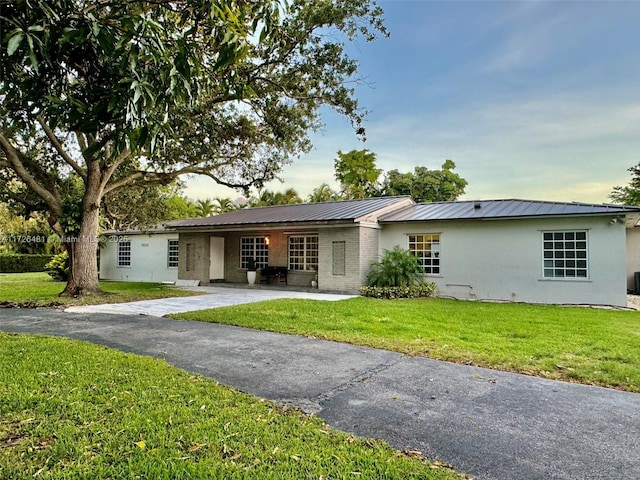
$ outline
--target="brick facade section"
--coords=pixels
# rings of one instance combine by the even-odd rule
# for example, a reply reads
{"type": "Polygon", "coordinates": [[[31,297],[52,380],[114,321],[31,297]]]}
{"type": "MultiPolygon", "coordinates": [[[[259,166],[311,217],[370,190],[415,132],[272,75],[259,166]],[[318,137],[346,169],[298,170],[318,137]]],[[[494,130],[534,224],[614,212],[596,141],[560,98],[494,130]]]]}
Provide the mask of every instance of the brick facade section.
{"type": "Polygon", "coordinates": [[[367,284],[367,277],[371,268],[371,264],[380,260],[379,247],[379,237],[380,231],[379,227],[372,227],[360,226],[360,243],[359,247],[360,257],[360,286],[363,286],[367,284]]]}
{"type": "Polygon", "coordinates": [[[324,229],[319,232],[319,255],[318,286],[319,290],[343,291],[357,293],[360,287],[366,284],[366,279],[372,262],[378,260],[378,228],[355,225],[354,226],[324,229]],[[345,275],[333,275],[332,269],[333,261],[333,242],[345,242],[345,275]]]}
{"type": "MultiPolygon", "coordinates": [[[[256,237],[269,236],[269,266],[288,266],[288,235],[281,231],[273,231],[255,231],[224,233],[181,233],[179,243],[179,267],[178,278],[189,280],[198,280],[203,284],[209,284],[210,237],[224,237],[224,281],[231,283],[247,283],[246,269],[240,268],[240,245],[242,237],[256,237]],[[195,255],[195,269],[187,272],[187,244],[193,244],[195,255]]],[[[316,272],[305,272],[289,271],[287,281],[288,285],[311,287],[311,281],[316,278],[316,272]]],[[[318,233],[305,230],[305,234],[314,235],[318,233]]]]}
{"type": "Polygon", "coordinates": [[[179,236],[179,247],[178,278],[188,280],[198,280],[204,284],[209,283],[209,236],[197,233],[181,233],[179,236]],[[187,245],[192,243],[195,259],[194,270],[187,272],[187,245]]]}

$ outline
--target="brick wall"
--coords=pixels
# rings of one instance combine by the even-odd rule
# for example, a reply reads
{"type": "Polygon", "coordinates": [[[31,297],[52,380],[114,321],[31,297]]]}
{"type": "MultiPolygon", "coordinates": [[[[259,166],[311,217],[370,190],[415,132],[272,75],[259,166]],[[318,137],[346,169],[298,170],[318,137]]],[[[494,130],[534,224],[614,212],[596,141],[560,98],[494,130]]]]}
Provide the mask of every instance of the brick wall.
{"type": "Polygon", "coordinates": [[[204,284],[209,284],[209,235],[196,233],[181,233],[179,236],[179,258],[178,279],[197,280],[204,284]],[[193,256],[191,259],[187,259],[188,253],[193,256]]]}
{"type": "Polygon", "coordinates": [[[233,283],[242,283],[246,282],[246,269],[240,268],[240,249],[241,237],[254,237],[269,236],[269,265],[274,266],[287,266],[288,259],[287,238],[282,232],[276,231],[266,232],[262,231],[248,232],[226,234],[225,239],[225,281],[233,283]]]}
{"type": "Polygon", "coordinates": [[[319,234],[319,254],[318,287],[321,290],[333,290],[355,292],[363,285],[360,255],[360,248],[361,238],[359,226],[355,225],[351,227],[333,228],[321,230],[319,234]],[[345,242],[345,264],[344,275],[333,275],[333,242],[345,242]]]}
{"type": "Polygon", "coordinates": [[[380,229],[377,228],[361,226],[360,229],[360,275],[361,285],[367,285],[367,279],[372,263],[379,261],[379,237],[380,229]]]}
{"type": "MultiPolygon", "coordinates": [[[[318,235],[319,247],[318,287],[322,290],[332,290],[357,292],[361,286],[366,284],[366,279],[371,263],[378,259],[378,229],[369,227],[355,225],[346,227],[320,229],[318,235]],[[344,275],[333,275],[333,242],[344,242],[345,250],[344,275]]],[[[225,240],[224,271],[225,282],[236,283],[246,283],[246,269],[240,268],[240,239],[244,236],[269,236],[269,266],[288,266],[288,235],[278,231],[256,231],[237,233],[181,233],[179,241],[179,266],[178,279],[199,280],[204,284],[209,284],[210,240],[211,235],[223,236],[225,240]],[[191,265],[188,261],[187,254],[188,249],[193,255],[191,265]]],[[[288,284],[292,286],[310,286],[316,275],[314,272],[288,272],[288,284]]]]}

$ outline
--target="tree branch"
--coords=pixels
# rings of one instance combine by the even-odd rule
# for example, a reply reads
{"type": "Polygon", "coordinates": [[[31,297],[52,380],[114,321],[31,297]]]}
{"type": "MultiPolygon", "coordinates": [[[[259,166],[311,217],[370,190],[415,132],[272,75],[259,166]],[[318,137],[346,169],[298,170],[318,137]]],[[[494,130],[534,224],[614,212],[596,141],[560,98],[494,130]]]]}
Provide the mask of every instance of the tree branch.
{"type": "Polygon", "coordinates": [[[82,132],[77,131],[73,133],[75,133],[78,144],[82,153],[83,152],[87,149],[87,143],[86,138],[82,132]]]}
{"type": "Polygon", "coordinates": [[[117,180],[110,184],[105,186],[103,191],[105,195],[132,183],[138,180],[144,179],[146,185],[158,185],[167,184],[179,177],[180,175],[193,174],[205,175],[213,179],[218,183],[233,188],[244,188],[248,185],[241,183],[236,184],[228,182],[224,182],[209,171],[210,169],[206,167],[187,166],[170,172],[153,172],[137,171],[127,176],[117,180]]]}
{"type": "Polygon", "coordinates": [[[101,183],[101,188],[105,194],[111,190],[107,190],[107,185],[116,169],[132,154],[129,150],[125,150],[120,154],[102,174],[101,183]]]}
{"type": "Polygon", "coordinates": [[[104,187],[104,194],[107,194],[143,178],[150,184],[154,183],[158,184],[169,183],[183,173],[195,173],[193,172],[188,172],[181,169],[174,172],[159,173],[157,172],[151,172],[137,171],[110,184],[104,187]]]}
{"type": "Polygon", "coordinates": [[[4,153],[8,163],[8,167],[12,169],[38,196],[43,199],[53,213],[57,216],[62,215],[62,202],[56,195],[42,186],[25,167],[19,157],[19,152],[13,146],[9,140],[0,131],[0,148],[4,153]]]}
{"type": "Polygon", "coordinates": [[[55,149],[60,155],[66,163],[72,167],[83,179],[86,179],[86,173],[80,166],[64,149],[62,145],[55,135],[51,128],[47,125],[41,115],[38,115],[37,118],[38,122],[49,139],[52,145],[55,149]]]}

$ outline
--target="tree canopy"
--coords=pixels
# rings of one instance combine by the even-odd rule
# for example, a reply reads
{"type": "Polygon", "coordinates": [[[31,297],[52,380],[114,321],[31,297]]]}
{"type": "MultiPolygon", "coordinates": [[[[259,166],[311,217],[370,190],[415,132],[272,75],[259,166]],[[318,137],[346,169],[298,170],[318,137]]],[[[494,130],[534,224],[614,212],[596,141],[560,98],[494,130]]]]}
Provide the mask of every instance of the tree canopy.
{"type": "Polygon", "coordinates": [[[456,165],[452,160],[446,160],[440,170],[431,170],[423,166],[414,167],[414,172],[402,173],[395,169],[386,173],[382,188],[382,195],[409,195],[417,202],[453,201],[463,194],[468,182],[453,171],[456,165]]]}
{"type": "Polygon", "coordinates": [[[6,203],[0,203],[0,253],[7,252],[23,254],[33,254],[48,253],[55,250],[55,245],[48,240],[52,232],[44,216],[40,213],[36,212],[26,217],[22,215],[16,215],[6,203]]]}
{"type": "Polygon", "coordinates": [[[631,167],[627,170],[631,173],[631,180],[627,186],[615,186],[609,196],[611,200],[615,203],[634,206],[640,205],[640,162],[639,164],[631,167]]]}
{"type": "Polygon", "coordinates": [[[352,150],[345,153],[341,151],[337,152],[338,158],[334,160],[335,176],[341,186],[343,196],[348,199],[369,197],[376,195],[378,187],[377,181],[382,171],[376,167],[376,154],[366,149],[361,150],[352,150]]]}
{"type": "Polygon", "coordinates": [[[114,194],[104,195],[102,203],[102,215],[100,223],[103,229],[122,231],[133,230],[143,230],[157,225],[167,221],[192,217],[196,215],[196,207],[181,194],[182,184],[173,184],[167,186],[149,185],[151,186],[133,185],[114,194]]]}
{"type": "Polygon", "coordinates": [[[273,179],[283,166],[310,149],[309,131],[321,127],[319,108],[326,105],[349,118],[357,132],[362,134],[363,113],[348,82],[357,80],[357,63],[345,53],[345,42],[360,36],[369,41],[386,32],[376,0],[281,0],[174,0],[138,1],[19,0],[1,3],[0,15],[0,173],[7,181],[20,180],[27,189],[11,195],[48,214],[49,225],[64,239],[73,265],[65,293],[73,296],[99,291],[95,258],[99,212],[103,197],[134,187],[168,185],[183,174],[204,174],[221,184],[245,191],[273,179]]]}

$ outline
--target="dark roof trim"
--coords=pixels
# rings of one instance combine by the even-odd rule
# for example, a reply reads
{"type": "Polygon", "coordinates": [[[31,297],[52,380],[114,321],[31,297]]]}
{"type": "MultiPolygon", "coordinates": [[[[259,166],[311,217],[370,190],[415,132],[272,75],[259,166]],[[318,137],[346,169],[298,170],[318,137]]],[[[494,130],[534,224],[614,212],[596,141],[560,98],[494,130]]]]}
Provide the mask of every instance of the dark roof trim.
{"type": "Polygon", "coordinates": [[[357,226],[360,224],[352,220],[345,221],[328,221],[284,222],[262,223],[240,224],[203,225],[172,226],[170,231],[183,231],[187,230],[196,232],[203,231],[209,232],[210,231],[250,231],[263,229],[268,230],[292,228],[319,228],[327,226],[357,226]]]}

